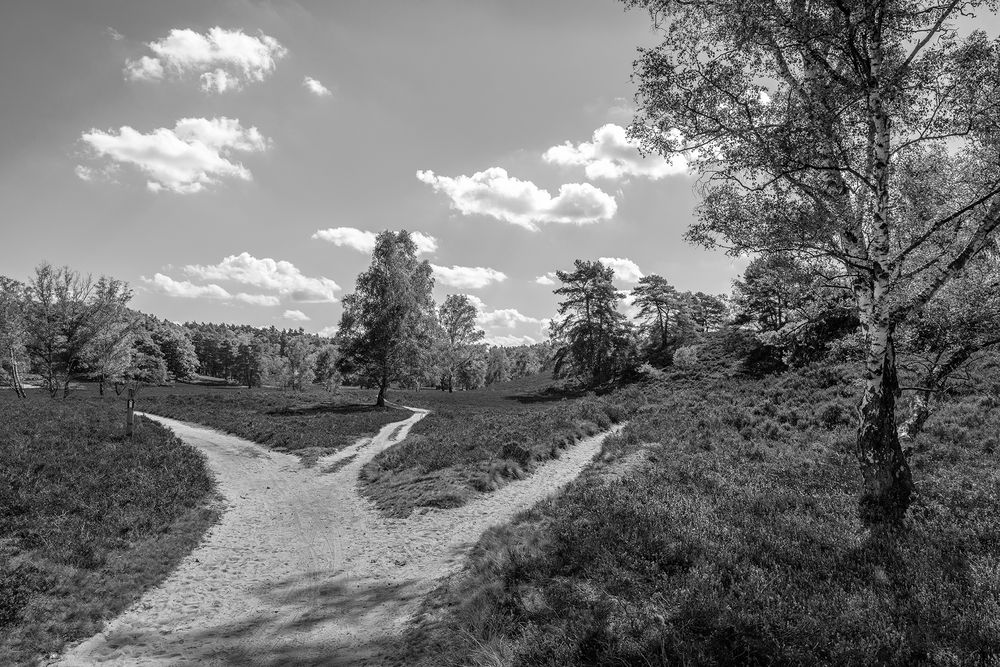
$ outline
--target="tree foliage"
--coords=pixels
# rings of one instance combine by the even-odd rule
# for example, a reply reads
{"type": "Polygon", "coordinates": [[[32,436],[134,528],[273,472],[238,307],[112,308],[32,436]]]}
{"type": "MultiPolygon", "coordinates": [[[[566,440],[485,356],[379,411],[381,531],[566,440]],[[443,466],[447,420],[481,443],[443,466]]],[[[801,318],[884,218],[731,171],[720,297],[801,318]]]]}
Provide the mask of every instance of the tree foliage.
{"type": "Polygon", "coordinates": [[[564,284],[553,292],[563,298],[558,307],[558,318],[552,322],[552,337],[556,343],[554,372],[557,377],[575,377],[591,384],[599,384],[608,381],[623,370],[628,362],[632,344],[631,329],[626,317],[616,308],[624,295],[613,286],[614,270],[598,261],[575,260],[573,272],[557,271],[556,276],[564,284]]]}
{"type": "Polygon", "coordinates": [[[383,231],[377,237],[369,269],[358,276],[355,292],[343,298],[344,308],[336,341],[341,352],[340,367],[343,372],[363,375],[379,387],[377,405],[384,406],[386,392],[391,382],[418,375],[428,359],[431,340],[437,325],[434,302],[431,294],[433,279],[429,262],[416,260],[416,247],[408,232],[383,231]]]}
{"type": "Polygon", "coordinates": [[[455,377],[463,373],[465,368],[472,363],[478,352],[476,344],[484,338],[485,332],[477,326],[477,309],[466,295],[448,295],[439,309],[439,321],[443,332],[442,368],[445,387],[451,392],[453,388],[455,377]]]}

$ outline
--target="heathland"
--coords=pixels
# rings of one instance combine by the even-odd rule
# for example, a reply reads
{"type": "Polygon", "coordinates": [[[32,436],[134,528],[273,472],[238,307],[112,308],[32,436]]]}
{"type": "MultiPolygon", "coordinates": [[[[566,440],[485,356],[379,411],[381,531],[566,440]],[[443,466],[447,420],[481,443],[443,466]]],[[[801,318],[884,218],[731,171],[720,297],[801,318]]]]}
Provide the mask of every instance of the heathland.
{"type": "Polygon", "coordinates": [[[201,455],[158,424],[141,420],[133,437],[125,436],[124,401],[77,396],[55,403],[40,392],[29,392],[26,399],[17,399],[12,391],[0,395],[0,664],[26,664],[60,649],[67,642],[87,637],[166,577],[218,516],[213,501],[213,484],[201,455]]]}

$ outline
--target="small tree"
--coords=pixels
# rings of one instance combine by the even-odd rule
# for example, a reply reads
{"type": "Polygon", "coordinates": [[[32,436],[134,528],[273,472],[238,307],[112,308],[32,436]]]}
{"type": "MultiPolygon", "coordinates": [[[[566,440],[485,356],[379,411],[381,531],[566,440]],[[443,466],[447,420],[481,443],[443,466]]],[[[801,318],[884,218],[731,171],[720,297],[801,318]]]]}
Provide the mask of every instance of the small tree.
{"type": "Polygon", "coordinates": [[[377,406],[385,406],[385,396],[391,382],[406,377],[419,376],[428,356],[433,330],[437,326],[432,291],[434,283],[430,263],[416,260],[416,247],[408,232],[384,231],[377,236],[369,269],[358,276],[354,293],[344,297],[344,308],[336,340],[341,353],[339,365],[341,372],[365,375],[379,388],[376,402],[377,406]]]}
{"type": "Polygon", "coordinates": [[[688,300],[661,276],[654,274],[649,274],[641,278],[632,292],[633,302],[638,311],[637,318],[640,324],[640,330],[645,334],[647,341],[647,355],[655,363],[666,366],[676,347],[693,334],[694,328],[688,300]]]}
{"type": "Polygon", "coordinates": [[[473,346],[468,363],[464,364],[460,369],[457,376],[457,381],[460,387],[466,390],[472,390],[479,389],[485,386],[487,374],[487,346],[483,344],[473,346]]]}
{"type": "Polygon", "coordinates": [[[337,367],[337,363],[340,355],[335,345],[326,344],[319,348],[316,354],[315,363],[315,375],[316,381],[322,385],[326,391],[330,392],[337,388],[341,383],[342,377],[337,367]]]}
{"type": "Polygon", "coordinates": [[[733,281],[734,324],[755,329],[757,339],[771,355],[792,366],[816,360],[824,355],[832,342],[856,331],[859,325],[849,286],[842,280],[829,276],[837,272],[814,261],[807,263],[786,254],[772,254],[755,258],[748,266],[742,279],[733,281]]]}
{"type": "Polygon", "coordinates": [[[609,380],[624,369],[630,352],[631,332],[625,316],[617,310],[617,304],[625,296],[613,286],[614,270],[598,261],[575,260],[575,270],[571,272],[557,271],[556,275],[563,284],[553,292],[564,297],[558,308],[558,317],[551,325],[552,337],[558,345],[555,355],[555,377],[578,377],[591,384],[598,384],[609,380]]]}
{"type": "Polygon", "coordinates": [[[493,346],[488,350],[486,365],[487,363],[485,382],[489,385],[506,382],[511,379],[511,366],[507,352],[505,348],[501,346],[493,346]]]}
{"type": "Polygon", "coordinates": [[[66,267],[55,268],[46,263],[38,267],[26,290],[25,309],[26,347],[32,359],[41,369],[51,396],[55,398],[61,387],[64,399],[69,394],[70,379],[86,369],[87,361],[95,358],[94,348],[102,338],[110,339],[105,350],[116,350],[117,340],[127,328],[123,323],[132,317],[126,306],[132,295],[125,282],[102,277],[95,286],[92,280],[66,267]]]}
{"type": "Polygon", "coordinates": [[[140,328],[134,335],[134,344],[129,365],[118,379],[116,386],[116,393],[120,394],[123,389],[127,392],[126,407],[127,411],[126,422],[126,434],[130,437],[134,434],[134,414],[136,402],[140,389],[145,385],[159,385],[167,381],[168,374],[165,360],[159,348],[148,331],[140,328]]]}
{"type": "Polygon", "coordinates": [[[298,391],[302,391],[314,381],[315,375],[316,352],[305,336],[296,336],[286,347],[287,371],[287,386],[298,391]]]}
{"type": "Polygon", "coordinates": [[[151,329],[152,338],[159,348],[164,358],[169,376],[175,379],[184,380],[191,378],[197,371],[198,365],[198,358],[190,336],[183,328],[169,322],[156,321],[155,318],[148,318],[147,325],[151,329]]]}
{"type": "Polygon", "coordinates": [[[485,337],[485,332],[477,327],[477,309],[466,295],[448,295],[439,310],[439,321],[443,331],[443,345],[442,368],[447,389],[452,393],[455,378],[473,359],[476,352],[475,345],[485,337]]]}
{"type": "Polygon", "coordinates": [[[972,261],[958,277],[940,290],[922,311],[903,326],[899,337],[903,361],[901,365],[912,372],[914,386],[908,388],[913,392],[908,416],[898,430],[902,442],[912,442],[922,430],[931,413],[931,398],[944,392],[958,375],[986,351],[1000,346],[1000,256],[993,251],[972,261]]]}
{"type": "Polygon", "coordinates": [[[0,275],[0,365],[6,369],[11,379],[11,386],[20,399],[26,397],[21,380],[20,371],[20,363],[24,354],[25,324],[23,314],[26,299],[24,284],[0,275]]]}

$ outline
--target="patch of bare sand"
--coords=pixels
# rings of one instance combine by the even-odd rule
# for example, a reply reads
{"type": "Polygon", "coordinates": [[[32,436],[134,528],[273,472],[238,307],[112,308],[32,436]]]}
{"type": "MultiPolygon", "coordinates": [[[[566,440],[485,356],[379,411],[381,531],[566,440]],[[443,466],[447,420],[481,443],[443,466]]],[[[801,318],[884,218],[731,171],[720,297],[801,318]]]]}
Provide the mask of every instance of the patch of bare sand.
{"type": "Polygon", "coordinates": [[[409,419],[384,426],[379,434],[320,460],[315,467],[305,468],[291,455],[277,453],[236,437],[170,419],[155,417],[205,454],[229,507],[201,544],[164,583],[106,626],[103,632],[70,649],[57,663],[61,665],[121,664],[126,665],[339,665],[382,664],[381,644],[399,634],[438,579],[458,570],[469,548],[487,528],[508,519],[551,494],[578,475],[599,450],[605,433],[579,442],[529,476],[459,508],[432,511],[405,519],[384,519],[356,490],[359,471],[376,453],[402,440],[425,411],[415,411],[409,419]]]}

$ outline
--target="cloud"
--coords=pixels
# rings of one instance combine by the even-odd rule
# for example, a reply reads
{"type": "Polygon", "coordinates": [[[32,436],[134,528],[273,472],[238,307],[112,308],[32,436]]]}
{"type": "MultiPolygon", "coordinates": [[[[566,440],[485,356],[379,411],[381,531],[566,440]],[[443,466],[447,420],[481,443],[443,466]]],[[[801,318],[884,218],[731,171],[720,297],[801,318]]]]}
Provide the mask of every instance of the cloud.
{"type": "Polygon", "coordinates": [[[487,307],[484,301],[479,297],[475,295],[469,294],[465,294],[465,296],[468,300],[476,309],[478,313],[482,313],[486,311],[487,307]]]}
{"type": "Polygon", "coordinates": [[[82,165],[77,165],[74,170],[75,173],[80,179],[88,182],[93,180],[95,176],[95,170],[89,167],[82,165]]]}
{"type": "Polygon", "coordinates": [[[240,85],[238,79],[221,69],[218,69],[212,72],[203,73],[200,77],[202,90],[220,93],[222,93],[228,90],[238,90],[240,85]]]}
{"type": "Polygon", "coordinates": [[[556,284],[556,274],[553,270],[552,272],[548,272],[543,275],[536,278],[534,282],[541,285],[551,286],[556,284]]]}
{"type": "Polygon", "coordinates": [[[280,305],[280,299],[276,296],[271,295],[255,294],[239,293],[235,295],[234,299],[251,305],[264,306],[271,306],[271,307],[280,305]]]}
{"type": "Polygon", "coordinates": [[[229,301],[237,301],[258,306],[276,306],[280,304],[279,298],[271,295],[240,293],[232,294],[224,288],[214,283],[200,285],[187,281],[179,281],[160,273],[155,273],[152,279],[142,277],[141,280],[151,286],[154,291],[173,297],[184,298],[205,298],[229,301]]]}
{"type": "Polygon", "coordinates": [[[281,296],[286,296],[297,302],[337,302],[334,292],[341,289],[334,281],[324,277],[314,278],[303,275],[298,268],[288,261],[279,261],[269,258],[259,259],[245,252],[238,255],[229,255],[216,265],[190,265],[183,267],[186,273],[204,280],[225,280],[275,291],[281,296]]]}
{"type": "Polygon", "coordinates": [[[163,79],[165,73],[162,63],[159,59],[146,56],[142,56],[141,58],[127,61],[125,71],[126,77],[135,80],[155,81],[163,79]]]}
{"type": "MultiPolygon", "coordinates": [[[[363,253],[369,254],[374,250],[377,233],[349,227],[338,227],[319,230],[313,234],[311,238],[330,242],[339,247],[346,246],[363,253]]],[[[410,236],[416,246],[418,254],[435,252],[439,246],[435,237],[418,232],[410,232],[410,236]]]]}
{"type": "Polygon", "coordinates": [[[558,195],[554,197],[547,191],[539,188],[533,183],[508,176],[507,171],[497,166],[469,176],[448,177],[435,175],[432,171],[417,171],[417,178],[450,198],[452,208],[464,215],[485,215],[537,232],[539,224],[556,223],[583,225],[611,218],[618,209],[614,197],[589,184],[570,183],[561,185],[558,195]]]}
{"type": "Polygon", "coordinates": [[[477,321],[481,327],[500,327],[510,329],[516,328],[519,324],[539,324],[542,320],[522,314],[516,309],[510,308],[485,312],[481,312],[478,317],[477,321]]]}
{"type": "Polygon", "coordinates": [[[283,318],[286,319],[296,321],[309,321],[311,318],[300,310],[286,310],[283,314],[283,318]]]}
{"type": "Polygon", "coordinates": [[[635,283],[644,276],[636,262],[626,258],[606,257],[600,257],[599,260],[604,266],[612,268],[617,279],[624,282],[635,283]]]}
{"type": "Polygon", "coordinates": [[[178,281],[160,273],[155,273],[152,279],[141,277],[142,281],[150,285],[153,290],[171,297],[186,298],[206,298],[226,300],[231,299],[232,295],[228,291],[216,284],[197,285],[188,281],[178,281]]]}
{"type": "Polygon", "coordinates": [[[592,180],[603,178],[608,179],[619,179],[631,176],[645,177],[656,180],[672,175],[688,173],[688,161],[682,156],[674,156],[669,161],[658,155],[641,156],[639,150],[639,144],[627,136],[625,128],[610,122],[594,131],[591,141],[574,145],[570,142],[549,148],[542,156],[546,162],[567,166],[584,166],[587,177],[592,180]]]}
{"type": "Polygon", "coordinates": [[[303,84],[310,92],[319,97],[331,96],[332,92],[319,81],[306,75],[303,80],[303,84]]]}
{"type": "Polygon", "coordinates": [[[107,34],[115,41],[122,41],[124,38],[124,36],[114,28],[108,25],[105,30],[106,34],[107,34]]]}
{"type": "Polygon", "coordinates": [[[338,330],[338,326],[332,325],[323,328],[319,330],[318,335],[323,337],[332,338],[337,334],[338,330]]]}
{"type": "Polygon", "coordinates": [[[482,288],[494,282],[502,282],[508,278],[505,274],[492,268],[480,267],[466,267],[454,265],[449,267],[431,264],[435,278],[440,282],[446,285],[459,288],[470,289],[482,288]]]}
{"type": "Polygon", "coordinates": [[[168,75],[179,79],[191,74],[198,74],[203,91],[220,92],[238,90],[248,83],[262,81],[275,70],[277,60],[287,55],[287,50],[275,39],[262,33],[256,36],[248,35],[241,30],[227,30],[217,26],[202,34],[189,29],[172,29],[165,38],[146,44],[154,56],[146,55],[126,61],[125,76],[132,80],[162,80],[168,75]]]}
{"type": "Polygon", "coordinates": [[[99,156],[105,156],[117,163],[135,165],[148,177],[147,188],[155,192],[165,190],[182,194],[199,192],[227,177],[252,181],[252,173],[241,164],[231,161],[233,151],[258,152],[266,150],[268,142],[255,127],[243,128],[237,118],[185,118],[178,121],[173,129],[159,128],[146,135],[126,125],[116,132],[93,129],[80,136],[99,156]]]}

